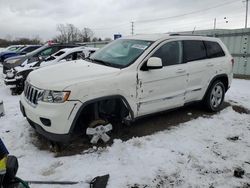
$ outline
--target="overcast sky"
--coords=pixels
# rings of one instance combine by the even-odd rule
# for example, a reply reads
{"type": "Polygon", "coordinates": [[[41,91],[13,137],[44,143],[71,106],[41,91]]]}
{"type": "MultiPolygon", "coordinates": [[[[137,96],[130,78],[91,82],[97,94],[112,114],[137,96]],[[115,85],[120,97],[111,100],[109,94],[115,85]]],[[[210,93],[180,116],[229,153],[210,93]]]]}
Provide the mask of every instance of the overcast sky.
{"type": "Polygon", "coordinates": [[[120,33],[123,35],[130,35],[131,31],[131,21],[134,21],[134,34],[147,33],[159,33],[183,31],[188,30],[193,30],[196,26],[196,30],[203,29],[212,29],[215,16],[217,19],[217,23],[216,27],[225,29],[236,28],[243,28],[245,17],[245,4],[240,0],[170,0],[80,0],[0,0],[0,38],[6,38],[7,36],[18,37],[33,37],[38,36],[44,40],[48,40],[54,37],[57,33],[56,28],[59,23],[71,23],[80,28],[88,27],[92,29],[97,37],[112,37],[114,33],[120,33]],[[182,15],[191,12],[198,12],[192,14],[182,15]]]}

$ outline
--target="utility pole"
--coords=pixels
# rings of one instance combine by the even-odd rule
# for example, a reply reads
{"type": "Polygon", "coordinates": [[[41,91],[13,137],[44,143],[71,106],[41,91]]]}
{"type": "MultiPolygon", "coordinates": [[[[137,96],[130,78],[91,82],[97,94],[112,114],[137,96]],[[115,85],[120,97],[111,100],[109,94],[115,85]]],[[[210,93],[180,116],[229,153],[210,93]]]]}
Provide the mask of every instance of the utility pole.
{"type": "Polygon", "coordinates": [[[214,31],[216,28],[216,18],[214,18],[214,31]]]}
{"type": "Polygon", "coordinates": [[[131,25],[131,34],[134,35],[134,22],[132,20],[131,25]]]}
{"type": "Polygon", "coordinates": [[[247,28],[248,16],[248,1],[250,0],[246,0],[246,11],[245,24],[245,28],[247,28]]]}

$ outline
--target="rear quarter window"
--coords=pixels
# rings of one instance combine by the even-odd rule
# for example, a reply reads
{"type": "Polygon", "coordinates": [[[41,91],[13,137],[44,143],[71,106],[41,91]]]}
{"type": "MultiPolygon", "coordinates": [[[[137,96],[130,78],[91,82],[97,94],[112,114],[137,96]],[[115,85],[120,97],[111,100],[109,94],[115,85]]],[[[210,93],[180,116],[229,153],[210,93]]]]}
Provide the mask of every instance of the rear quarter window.
{"type": "Polygon", "coordinates": [[[213,58],[225,56],[225,54],[223,50],[220,45],[216,42],[208,41],[204,41],[205,46],[207,51],[207,54],[208,58],[213,58]]]}
{"type": "Polygon", "coordinates": [[[206,51],[203,41],[197,40],[184,40],[183,43],[183,61],[186,62],[192,61],[205,59],[207,58],[206,51]]]}

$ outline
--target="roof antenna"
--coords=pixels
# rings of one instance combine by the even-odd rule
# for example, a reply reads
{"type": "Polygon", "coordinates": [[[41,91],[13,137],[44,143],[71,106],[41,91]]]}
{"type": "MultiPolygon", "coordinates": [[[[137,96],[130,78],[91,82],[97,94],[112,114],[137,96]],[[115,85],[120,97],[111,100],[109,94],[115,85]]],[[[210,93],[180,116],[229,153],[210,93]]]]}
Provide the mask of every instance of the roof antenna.
{"type": "Polygon", "coordinates": [[[192,32],[192,36],[194,34],[196,27],[197,26],[195,26],[192,32]]]}

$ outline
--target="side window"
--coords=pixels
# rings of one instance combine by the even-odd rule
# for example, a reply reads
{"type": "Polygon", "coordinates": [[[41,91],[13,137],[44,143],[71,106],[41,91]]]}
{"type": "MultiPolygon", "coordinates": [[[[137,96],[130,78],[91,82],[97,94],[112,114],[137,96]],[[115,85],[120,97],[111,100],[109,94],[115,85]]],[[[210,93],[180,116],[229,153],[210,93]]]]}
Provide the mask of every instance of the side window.
{"type": "Polygon", "coordinates": [[[63,48],[59,48],[58,46],[54,46],[50,48],[52,48],[52,51],[50,55],[53,54],[58,51],[62,49],[63,48]]]}
{"type": "Polygon", "coordinates": [[[67,56],[62,59],[65,59],[67,61],[71,61],[73,58],[73,54],[71,54],[67,55],[67,56]]]}
{"type": "Polygon", "coordinates": [[[60,56],[66,52],[63,51],[59,51],[55,54],[53,55],[55,56],[60,56]]]}
{"type": "Polygon", "coordinates": [[[62,59],[65,59],[67,61],[75,60],[82,59],[82,53],[80,50],[79,52],[75,52],[68,55],[64,58],[62,59]]]}
{"type": "Polygon", "coordinates": [[[84,59],[85,57],[84,53],[81,51],[80,52],[76,52],[76,59],[84,59]]]}
{"type": "Polygon", "coordinates": [[[206,59],[206,52],[205,47],[203,41],[195,40],[184,40],[183,43],[183,49],[184,47],[183,54],[183,58],[184,62],[186,62],[198,60],[206,59]]]}
{"type": "Polygon", "coordinates": [[[182,63],[182,43],[179,41],[172,41],[174,42],[169,42],[160,47],[152,56],[152,57],[156,57],[161,58],[164,67],[165,66],[166,66],[178,64],[182,63]]]}
{"type": "Polygon", "coordinates": [[[220,45],[216,42],[208,41],[204,41],[206,47],[207,53],[208,58],[212,58],[225,56],[225,54],[223,50],[220,45]]]}
{"type": "Polygon", "coordinates": [[[46,57],[52,54],[53,52],[52,48],[48,48],[46,49],[40,53],[41,56],[45,56],[46,57]]]}
{"type": "Polygon", "coordinates": [[[27,49],[26,47],[26,50],[23,50],[28,53],[33,51],[39,47],[28,47],[27,49]]]}

